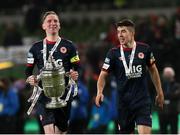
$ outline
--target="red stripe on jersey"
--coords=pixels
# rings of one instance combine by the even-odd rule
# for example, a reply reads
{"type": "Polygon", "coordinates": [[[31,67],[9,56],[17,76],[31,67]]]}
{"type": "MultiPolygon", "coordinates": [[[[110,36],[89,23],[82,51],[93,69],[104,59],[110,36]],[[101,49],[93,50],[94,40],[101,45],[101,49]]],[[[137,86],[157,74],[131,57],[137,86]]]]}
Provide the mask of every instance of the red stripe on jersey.
{"type": "Polygon", "coordinates": [[[33,67],[33,64],[26,64],[27,67],[33,67]]]}
{"type": "Polygon", "coordinates": [[[57,42],[54,41],[50,41],[46,39],[47,44],[52,45],[53,45],[57,42]]]}
{"type": "MultiPolygon", "coordinates": [[[[131,48],[127,48],[123,46],[123,50],[126,51],[131,51],[133,49],[131,48]]],[[[122,45],[117,46],[120,47],[122,45]]]]}
{"type": "Polygon", "coordinates": [[[109,73],[109,71],[103,68],[100,70],[108,73],[109,73]]]}
{"type": "Polygon", "coordinates": [[[80,64],[80,60],[72,63],[74,64],[78,64],[79,65],[80,64]]]}

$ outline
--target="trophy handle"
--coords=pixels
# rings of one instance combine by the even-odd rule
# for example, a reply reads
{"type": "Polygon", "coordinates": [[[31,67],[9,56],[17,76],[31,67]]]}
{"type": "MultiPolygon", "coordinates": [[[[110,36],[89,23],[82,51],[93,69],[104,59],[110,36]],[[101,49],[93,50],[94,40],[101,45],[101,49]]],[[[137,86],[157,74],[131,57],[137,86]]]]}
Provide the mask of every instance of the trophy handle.
{"type": "Polygon", "coordinates": [[[26,101],[31,102],[34,100],[34,99],[38,91],[38,90],[37,86],[34,86],[32,94],[28,100],[26,101]]]}
{"type": "Polygon", "coordinates": [[[35,94],[31,96],[28,100],[29,101],[27,102],[32,101],[32,103],[27,112],[28,115],[30,115],[38,99],[42,92],[42,89],[38,86],[34,86],[33,94],[35,90],[35,94]]]}

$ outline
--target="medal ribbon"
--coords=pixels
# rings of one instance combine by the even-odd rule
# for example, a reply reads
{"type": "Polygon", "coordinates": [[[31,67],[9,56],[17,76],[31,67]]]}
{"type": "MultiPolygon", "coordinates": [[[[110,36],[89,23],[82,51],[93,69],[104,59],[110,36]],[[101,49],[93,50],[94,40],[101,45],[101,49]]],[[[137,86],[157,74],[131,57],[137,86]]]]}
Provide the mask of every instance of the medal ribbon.
{"type": "Polygon", "coordinates": [[[136,44],[135,41],[133,47],[130,57],[129,66],[128,68],[127,64],[124,53],[123,47],[121,44],[120,48],[121,46],[120,51],[122,60],[126,75],[127,77],[129,73],[130,75],[130,71],[131,71],[134,58],[136,48],[136,44]]]}
{"type": "MultiPolygon", "coordinates": [[[[44,39],[43,42],[43,54],[44,66],[46,65],[47,59],[46,61],[47,52],[47,48],[46,39],[44,39]]],[[[59,36],[55,44],[51,50],[48,58],[48,60],[50,56],[52,56],[57,47],[61,41],[61,39],[59,36]]]]}

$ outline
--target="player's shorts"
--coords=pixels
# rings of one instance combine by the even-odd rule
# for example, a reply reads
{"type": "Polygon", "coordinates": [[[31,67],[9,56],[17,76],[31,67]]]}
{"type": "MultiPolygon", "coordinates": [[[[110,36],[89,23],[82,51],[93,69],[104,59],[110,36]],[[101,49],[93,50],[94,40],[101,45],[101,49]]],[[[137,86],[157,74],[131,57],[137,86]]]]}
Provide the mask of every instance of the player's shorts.
{"type": "Polygon", "coordinates": [[[134,133],[135,125],[142,125],[151,127],[152,125],[151,107],[151,105],[147,104],[149,105],[142,106],[135,109],[130,109],[126,107],[125,106],[120,109],[119,108],[118,124],[118,130],[120,134],[124,134],[123,133],[127,134],[134,133]]]}
{"type": "Polygon", "coordinates": [[[70,115],[71,104],[70,101],[67,105],[67,106],[60,108],[54,109],[50,109],[46,108],[44,104],[40,103],[37,104],[37,112],[40,118],[40,120],[42,124],[42,126],[44,126],[50,124],[54,124],[58,127],[60,131],[64,132],[67,131],[68,126],[68,122],[70,115]]]}

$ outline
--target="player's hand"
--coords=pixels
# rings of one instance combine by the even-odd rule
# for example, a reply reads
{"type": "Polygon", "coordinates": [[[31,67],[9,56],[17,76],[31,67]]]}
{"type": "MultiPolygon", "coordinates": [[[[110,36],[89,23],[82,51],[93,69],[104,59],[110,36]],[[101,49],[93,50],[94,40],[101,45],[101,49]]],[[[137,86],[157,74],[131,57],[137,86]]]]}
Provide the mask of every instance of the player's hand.
{"type": "Polygon", "coordinates": [[[37,85],[38,81],[36,76],[34,75],[29,76],[26,80],[26,82],[33,86],[37,85]]]}
{"type": "Polygon", "coordinates": [[[163,109],[164,101],[164,96],[162,92],[161,94],[157,94],[155,101],[155,104],[162,109],[163,109]]]}
{"type": "Polygon", "coordinates": [[[78,72],[71,69],[69,73],[70,73],[70,77],[75,81],[77,80],[79,75],[78,72]]]}
{"type": "Polygon", "coordinates": [[[101,103],[101,101],[102,103],[104,99],[104,95],[101,93],[97,94],[97,95],[95,99],[95,103],[97,107],[100,107],[101,103]]]}

